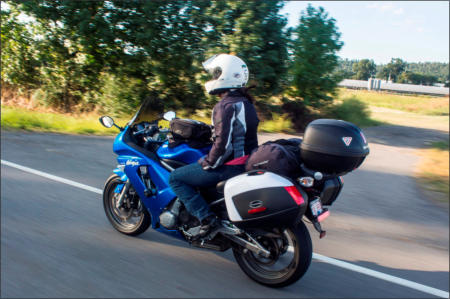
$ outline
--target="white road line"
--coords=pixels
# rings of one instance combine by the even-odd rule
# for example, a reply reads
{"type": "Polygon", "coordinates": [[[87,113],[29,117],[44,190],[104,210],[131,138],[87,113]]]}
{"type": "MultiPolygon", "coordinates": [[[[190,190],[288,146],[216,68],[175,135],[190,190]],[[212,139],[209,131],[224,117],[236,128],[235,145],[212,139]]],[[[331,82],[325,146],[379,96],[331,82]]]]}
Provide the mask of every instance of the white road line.
{"type": "Polygon", "coordinates": [[[449,292],[444,291],[431,287],[411,281],[380,272],[369,269],[336,259],[325,256],[315,253],[313,253],[313,258],[345,269],[357,272],[393,283],[410,288],[430,294],[440,297],[445,298],[449,298],[449,292]]]}
{"type": "Polygon", "coordinates": [[[80,183],[70,180],[63,178],[47,173],[23,166],[8,161],[2,160],[1,159],[1,164],[3,164],[20,170],[40,176],[59,182],[66,184],[83,189],[89,191],[99,194],[103,194],[103,190],[96,188],[80,183]]]}
{"type": "MultiPolygon", "coordinates": [[[[431,287],[404,279],[356,265],[325,256],[313,252],[313,258],[320,261],[331,264],[338,267],[364,274],[370,276],[419,291],[444,298],[449,298],[449,292],[448,292],[431,287]]],[[[96,188],[70,180],[40,171],[3,160],[0,163],[20,170],[37,175],[59,182],[63,183],[89,191],[99,194],[103,192],[101,189],[96,188]]]]}

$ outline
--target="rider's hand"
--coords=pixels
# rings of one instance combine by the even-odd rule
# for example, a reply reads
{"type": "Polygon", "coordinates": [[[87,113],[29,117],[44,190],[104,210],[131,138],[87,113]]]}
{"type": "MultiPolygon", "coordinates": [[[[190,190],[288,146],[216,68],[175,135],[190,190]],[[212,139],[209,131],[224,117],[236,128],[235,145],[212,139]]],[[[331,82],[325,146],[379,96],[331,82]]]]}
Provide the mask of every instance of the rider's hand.
{"type": "Polygon", "coordinates": [[[207,157],[205,156],[203,157],[201,157],[198,161],[198,163],[202,166],[203,170],[208,170],[213,168],[209,165],[209,164],[205,158],[207,157]]]}

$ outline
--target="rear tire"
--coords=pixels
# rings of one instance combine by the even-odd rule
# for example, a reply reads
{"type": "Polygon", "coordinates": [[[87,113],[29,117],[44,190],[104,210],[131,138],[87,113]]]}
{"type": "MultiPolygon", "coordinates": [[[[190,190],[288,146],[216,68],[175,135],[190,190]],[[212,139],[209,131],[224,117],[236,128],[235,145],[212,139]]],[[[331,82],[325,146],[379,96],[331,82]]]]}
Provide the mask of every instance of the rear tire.
{"type": "MultiPolygon", "coordinates": [[[[114,192],[118,184],[124,184],[120,177],[114,174],[109,177],[105,184],[103,195],[103,204],[106,216],[114,228],[118,231],[124,234],[134,236],[141,234],[147,230],[151,223],[151,217],[146,208],[145,208],[139,198],[139,210],[135,209],[134,213],[135,213],[137,219],[136,223],[132,223],[130,224],[122,220],[119,210],[115,208],[115,204],[117,199],[117,193],[114,192]]],[[[137,193],[135,196],[137,197],[137,193]]]]}
{"type": "Polygon", "coordinates": [[[244,253],[241,248],[233,248],[233,254],[238,264],[247,276],[259,283],[270,287],[277,288],[287,286],[299,280],[306,272],[310,265],[312,257],[312,244],[310,235],[304,223],[300,222],[299,224],[290,227],[285,230],[283,234],[289,242],[288,251],[291,252],[292,260],[286,267],[278,270],[268,270],[267,265],[273,266],[287,251],[280,254],[276,260],[272,261],[262,261],[251,252],[244,253]]]}

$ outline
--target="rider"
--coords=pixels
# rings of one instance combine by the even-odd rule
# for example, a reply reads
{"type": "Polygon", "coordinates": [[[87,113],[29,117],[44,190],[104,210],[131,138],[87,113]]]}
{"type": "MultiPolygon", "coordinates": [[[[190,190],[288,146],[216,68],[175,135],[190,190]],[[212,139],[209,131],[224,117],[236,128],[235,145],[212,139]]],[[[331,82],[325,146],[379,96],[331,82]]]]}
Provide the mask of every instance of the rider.
{"type": "Polygon", "coordinates": [[[257,136],[257,128],[259,121],[253,103],[253,98],[247,93],[248,89],[244,87],[248,80],[249,72],[246,63],[237,56],[225,54],[214,55],[203,63],[204,69],[212,76],[212,80],[205,83],[205,90],[212,95],[217,95],[222,99],[213,107],[212,118],[213,134],[214,142],[208,155],[199,159],[198,163],[191,164],[175,169],[170,176],[170,185],[189,213],[198,218],[201,224],[199,235],[204,237],[218,222],[216,216],[211,211],[202,196],[196,191],[195,187],[208,187],[213,186],[219,182],[237,175],[245,171],[243,163],[235,162],[243,159],[236,160],[230,163],[236,165],[223,165],[229,161],[249,155],[258,145],[257,136]]]}

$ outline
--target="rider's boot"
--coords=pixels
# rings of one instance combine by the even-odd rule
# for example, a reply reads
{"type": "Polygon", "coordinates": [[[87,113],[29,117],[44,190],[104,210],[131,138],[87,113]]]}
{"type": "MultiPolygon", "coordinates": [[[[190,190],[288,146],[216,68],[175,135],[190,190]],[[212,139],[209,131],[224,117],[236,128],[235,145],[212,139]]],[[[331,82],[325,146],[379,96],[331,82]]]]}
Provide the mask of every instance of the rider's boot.
{"type": "Polygon", "coordinates": [[[215,228],[219,225],[219,221],[217,217],[214,215],[210,215],[201,221],[200,232],[199,230],[198,236],[202,237],[203,236],[207,235],[209,233],[215,228]]]}

